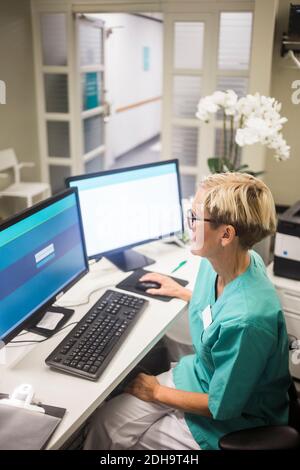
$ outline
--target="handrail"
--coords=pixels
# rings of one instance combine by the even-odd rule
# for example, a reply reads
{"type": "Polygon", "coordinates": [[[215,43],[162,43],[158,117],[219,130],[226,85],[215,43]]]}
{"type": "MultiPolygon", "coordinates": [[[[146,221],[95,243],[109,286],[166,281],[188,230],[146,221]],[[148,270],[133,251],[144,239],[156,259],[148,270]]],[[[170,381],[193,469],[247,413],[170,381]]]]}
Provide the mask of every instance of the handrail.
{"type": "Polygon", "coordinates": [[[124,112],[125,111],[139,107],[152,102],[158,101],[162,99],[162,96],[159,96],[152,98],[137,102],[126,106],[122,107],[116,109],[116,113],[124,112]]]}

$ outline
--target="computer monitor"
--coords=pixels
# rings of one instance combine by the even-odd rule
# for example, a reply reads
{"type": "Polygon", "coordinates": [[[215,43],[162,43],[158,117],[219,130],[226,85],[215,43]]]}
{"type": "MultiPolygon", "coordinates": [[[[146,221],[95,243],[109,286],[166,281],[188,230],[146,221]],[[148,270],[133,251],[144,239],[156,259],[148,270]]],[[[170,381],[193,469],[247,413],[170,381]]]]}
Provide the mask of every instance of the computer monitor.
{"type": "Polygon", "coordinates": [[[65,180],[68,187],[78,187],[88,258],[106,257],[124,271],[130,271],[150,264],[155,261],[135,252],[130,248],[158,239],[182,233],[183,229],[183,217],[181,205],[181,195],[178,160],[170,160],[154,163],[79,176],[70,177],[65,180]]]}
{"type": "Polygon", "coordinates": [[[70,189],[33,206],[1,224],[0,229],[0,340],[7,343],[23,329],[34,325],[59,295],[66,290],[88,271],[88,261],[85,248],[78,196],[76,189],[70,189]]]}

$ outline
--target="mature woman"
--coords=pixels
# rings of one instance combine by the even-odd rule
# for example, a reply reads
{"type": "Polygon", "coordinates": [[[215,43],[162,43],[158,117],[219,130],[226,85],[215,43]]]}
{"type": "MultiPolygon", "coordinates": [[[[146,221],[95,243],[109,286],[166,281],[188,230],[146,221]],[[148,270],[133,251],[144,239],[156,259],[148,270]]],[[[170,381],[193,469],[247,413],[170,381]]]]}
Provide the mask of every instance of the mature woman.
{"type": "Polygon", "coordinates": [[[269,189],[263,182],[249,175],[237,173],[230,173],[210,176],[203,182],[196,195],[189,217],[189,223],[193,231],[193,254],[203,257],[193,294],[166,276],[150,273],[144,279],[158,281],[162,287],[151,293],[169,295],[190,301],[189,310],[190,327],[195,354],[183,357],[175,367],[157,377],[139,374],[124,393],[106,403],[96,414],[86,442],[85,449],[155,449],[217,449],[219,437],[229,432],[250,427],[274,424],[286,424],[288,419],[288,404],[287,391],[290,380],[288,369],[288,339],[281,307],[274,289],[267,277],[264,265],[258,254],[248,250],[267,235],[274,232],[276,223],[273,198],[269,189]]]}

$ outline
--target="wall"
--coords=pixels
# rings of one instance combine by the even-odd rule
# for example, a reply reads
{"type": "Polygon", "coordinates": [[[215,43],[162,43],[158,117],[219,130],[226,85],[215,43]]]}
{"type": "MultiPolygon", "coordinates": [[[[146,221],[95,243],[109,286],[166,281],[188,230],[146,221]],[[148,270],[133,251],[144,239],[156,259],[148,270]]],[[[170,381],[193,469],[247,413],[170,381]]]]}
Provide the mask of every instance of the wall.
{"type": "Polygon", "coordinates": [[[102,18],[105,22],[107,27],[113,28],[106,42],[106,79],[107,99],[111,104],[112,115],[107,126],[107,166],[113,163],[114,159],[159,133],[161,126],[160,118],[161,108],[161,101],[156,101],[122,112],[115,112],[120,108],[126,107],[138,102],[162,96],[162,75],[163,23],[127,14],[102,14],[97,16],[102,18]],[[143,70],[143,50],[145,46],[150,48],[149,71],[143,70]]]}
{"type": "Polygon", "coordinates": [[[291,147],[291,156],[289,160],[285,162],[276,162],[269,152],[266,161],[266,170],[265,181],[270,186],[277,204],[290,205],[300,199],[300,186],[299,182],[300,174],[300,141],[299,137],[300,127],[300,104],[297,105],[292,103],[291,98],[292,92],[296,91],[291,88],[293,81],[300,79],[300,70],[290,67],[293,63],[288,59],[284,59],[280,57],[280,45],[282,32],[287,32],[290,0],[280,0],[276,23],[275,40],[273,54],[272,81],[271,90],[271,94],[282,103],[282,115],[288,117],[288,122],[284,125],[283,134],[288,143],[291,147]]]}
{"type": "MultiPolygon", "coordinates": [[[[258,92],[263,95],[269,96],[271,91],[273,47],[275,27],[275,23],[278,5],[278,0],[256,0],[254,10],[254,18],[252,36],[252,43],[250,73],[249,92],[252,94],[258,92]]],[[[243,152],[243,162],[248,164],[250,169],[257,172],[265,170],[266,150],[264,146],[258,144],[254,145],[245,146],[243,152]]]]}
{"type": "MultiPolygon", "coordinates": [[[[39,180],[39,156],[38,149],[34,81],[32,38],[30,7],[30,0],[0,0],[0,79],[6,82],[6,104],[0,105],[0,150],[13,146],[20,161],[35,161],[36,168],[21,170],[25,180],[39,180]]],[[[5,199],[0,199],[0,215],[6,215],[12,211],[12,205],[5,199]]],[[[5,181],[0,181],[3,188],[5,181]]]]}

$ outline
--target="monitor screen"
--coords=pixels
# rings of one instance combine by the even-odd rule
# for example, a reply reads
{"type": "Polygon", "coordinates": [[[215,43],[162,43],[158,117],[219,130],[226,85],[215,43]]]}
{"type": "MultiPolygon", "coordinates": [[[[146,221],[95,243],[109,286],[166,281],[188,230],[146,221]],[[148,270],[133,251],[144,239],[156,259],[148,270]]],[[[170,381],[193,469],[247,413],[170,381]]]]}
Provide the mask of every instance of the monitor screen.
{"type": "Polygon", "coordinates": [[[0,266],[0,339],[6,342],[16,335],[35,314],[40,313],[43,308],[53,303],[57,295],[75,282],[82,275],[88,271],[88,263],[83,238],[77,191],[73,189],[48,199],[17,215],[0,226],[0,247],[1,251],[0,266]]]}
{"type": "Polygon", "coordinates": [[[133,247],[149,241],[180,233],[183,229],[183,221],[178,166],[178,160],[171,160],[162,162],[68,178],[66,181],[69,186],[78,188],[87,252],[90,258],[115,252],[133,247]]]}

